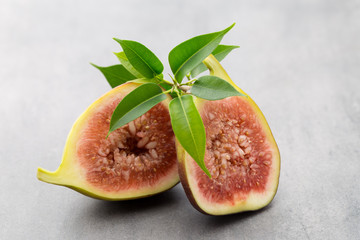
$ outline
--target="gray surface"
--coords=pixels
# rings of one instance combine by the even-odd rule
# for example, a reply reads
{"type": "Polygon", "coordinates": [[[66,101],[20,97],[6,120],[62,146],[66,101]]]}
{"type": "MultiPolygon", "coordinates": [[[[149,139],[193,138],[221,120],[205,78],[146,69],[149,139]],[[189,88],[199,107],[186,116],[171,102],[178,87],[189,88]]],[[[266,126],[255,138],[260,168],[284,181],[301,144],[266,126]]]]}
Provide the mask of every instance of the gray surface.
{"type": "Polygon", "coordinates": [[[225,4],[220,1],[102,1],[50,1],[2,0],[0,7],[0,113],[0,163],[0,239],[256,239],[360,239],[360,124],[360,2],[352,0],[342,1],[229,1],[225,4]],[[77,116],[92,102],[109,89],[101,74],[89,65],[89,60],[102,65],[117,63],[111,52],[121,49],[111,38],[116,37],[137,40],[147,45],[165,62],[169,50],[180,42],[195,35],[221,29],[237,21],[236,27],[224,38],[224,43],[242,45],[222,63],[236,83],[253,97],[265,114],[281,151],[282,165],[279,191],[270,206],[261,211],[222,217],[210,217],[197,212],[189,203],[180,185],[168,192],[148,199],[125,202],[108,202],[91,199],[69,189],[43,183],[36,179],[36,168],[40,166],[54,171],[60,163],[62,151],[68,132],[77,116]]]}

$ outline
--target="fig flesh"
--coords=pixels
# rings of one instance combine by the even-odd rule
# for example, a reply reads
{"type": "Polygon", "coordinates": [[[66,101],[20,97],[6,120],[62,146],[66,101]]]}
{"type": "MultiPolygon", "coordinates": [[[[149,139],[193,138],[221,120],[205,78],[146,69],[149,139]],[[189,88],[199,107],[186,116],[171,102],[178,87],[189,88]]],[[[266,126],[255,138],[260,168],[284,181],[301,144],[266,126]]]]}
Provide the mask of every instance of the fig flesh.
{"type": "Polygon", "coordinates": [[[221,78],[229,82],[240,92],[248,97],[235,96],[215,101],[209,101],[198,98],[194,100],[203,121],[206,132],[206,138],[205,165],[213,177],[209,178],[193,159],[188,155],[177,141],[177,149],[180,180],[192,205],[201,212],[212,215],[222,215],[259,209],[269,204],[275,196],[278,186],[280,167],[280,157],[279,150],[264,116],[254,101],[233,83],[225,71],[214,57],[211,55],[203,61],[209,69],[211,74],[221,78]]]}
{"type": "Polygon", "coordinates": [[[65,186],[91,197],[108,200],[121,200],[145,197],[162,192],[176,185],[179,181],[174,136],[171,126],[168,110],[168,104],[170,97],[154,107],[144,115],[116,130],[106,138],[109,128],[111,116],[114,110],[123,97],[140,85],[135,83],[126,83],[111,90],[92,104],[78,119],[73,126],[69,134],[64,151],[61,166],[54,172],[49,172],[39,167],[37,175],[39,180],[50,183],[65,186]]]}

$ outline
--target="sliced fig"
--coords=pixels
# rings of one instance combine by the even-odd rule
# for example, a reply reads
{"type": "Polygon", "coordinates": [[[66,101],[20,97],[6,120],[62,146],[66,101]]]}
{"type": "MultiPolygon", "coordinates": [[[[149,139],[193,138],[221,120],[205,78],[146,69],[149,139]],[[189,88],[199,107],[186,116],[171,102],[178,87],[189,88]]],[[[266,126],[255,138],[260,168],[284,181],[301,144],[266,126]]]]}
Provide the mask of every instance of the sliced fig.
{"type": "Polygon", "coordinates": [[[49,183],[66,186],[91,197],[109,200],[119,200],[139,198],[155,194],[167,190],[179,182],[174,135],[171,125],[168,110],[168,103],[170,98],[156,105],[144,115],[116,130],[106,138],[112,113],[118,104],[125,96],[139,85],[134,83],[126,83],[111,90],[92,104],[79,118],[73,126],[69,134],[64,151],[61,166],[54,172],[49,172],[39,167],[37,175],[38,179],[49,183]]]}
{"type": "MultiPolygon", "coordinates": [[[[280,168],[280,157],[277,145],[273,137],[270,129],[261,111],[252,99],[246,95],[246,97],[235,96],[215,101],[209,101],[197,98],[195,102],[203,121],[206,132],[206,141],[205,164],[213,178],[209,178],[193,159],[189,156],[179,143],[177,143],[177,150],[179,165],[180,180],[190,201],[195,208],[204,213],[212,215],[222,215],[259,209],[269,204],[275,196],[278,184],[280,168]]],[[[226,80],[234,86],[241,93],[246,94],[233,83],[227,74],[215,58],[211,55],[204,62],[209,69],[211,74],[226,80]]]]}

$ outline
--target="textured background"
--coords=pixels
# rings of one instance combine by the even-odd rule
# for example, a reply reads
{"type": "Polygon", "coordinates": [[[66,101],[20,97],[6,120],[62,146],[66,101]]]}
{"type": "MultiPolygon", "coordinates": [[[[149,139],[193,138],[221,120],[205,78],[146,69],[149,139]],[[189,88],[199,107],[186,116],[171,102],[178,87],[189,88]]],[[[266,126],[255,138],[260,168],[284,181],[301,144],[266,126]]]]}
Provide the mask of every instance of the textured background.
{"type": "MultiPolygon", "coordinates": [[[[252,1],[167,0],[159,1],[88,1],[2,0],[0,4],[0,185],[0,239],[246,239],[360,239],[360,233],[360,41],[360,0],[252,1]],[[238,23],[224,39],[224,44],[237,44],[241,46],[224,60],[223,64],[234,81],[258,103],[267,118],[279,146],[282,158],[281,178],[278,192],[272,204],[261,211],[221,217],[204,216],[190,205],[180,185],[161,195],[146,199],[124,202],[108,202],[91,199],[69,189],[43,183],[36,179],[36,168],[40,166],[54,171],[60,163],[62,152],[68,132],[78,115],[97,98],[110,89],[99,71],[88,65],[91,61],[103,66],[118,62],[112,52],[121,49],[112,37],[138,40],[148,46],[165,62],[172,47],[193,36],[222,29],[234,22],[238,23]]],[[[164,72],[171,72],[167,65],[164,72]]]]}

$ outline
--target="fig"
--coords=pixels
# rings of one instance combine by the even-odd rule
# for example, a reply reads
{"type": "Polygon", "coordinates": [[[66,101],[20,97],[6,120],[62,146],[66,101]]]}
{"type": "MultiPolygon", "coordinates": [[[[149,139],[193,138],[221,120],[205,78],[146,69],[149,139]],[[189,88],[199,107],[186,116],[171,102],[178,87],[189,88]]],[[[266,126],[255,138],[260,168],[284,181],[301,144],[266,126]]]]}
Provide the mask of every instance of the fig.
{"type": "Polygon", "coordinates": [[[96,101],[80,116],[73,126],[69,134],[64,151],[60,167],[53,173],[38,167],[37,176],[39,180],[49,183],[65,186],[91,197],[108,200],[120,200],[140,198],[162,192],[174,186],[179,182],[174,132],[173,134],[168,111],[168,104],[170,97],[151,108],[148,112],[111,133],[106,137],[109,130],[110,120],[114,110],[120,101],[130,92],[140,85],[137,83],[127,82],[111,90],[96,101]]]}
{"type": "Polygon", "coordinates": [[[210,179],[178,142],[176,143],[179,165],[179,173],[181,182],[188,197],[193,206],[202,213],[213,215],[222,215],[254,210],[262,208],[270,203],[276,194],[279,180],[280,164],[280,156],[278,148],[264,115],[252,99],[242,90],[236,86],[214,56],[210,55],[203,62],[210,71],[210,75],[220,77],[228,82],[245,97],[234,96],[220,100],[212,101],[196,98],[194,101],[204,123],[206,134],[206,146],[204,162],[211,175],[210,179]]]}

